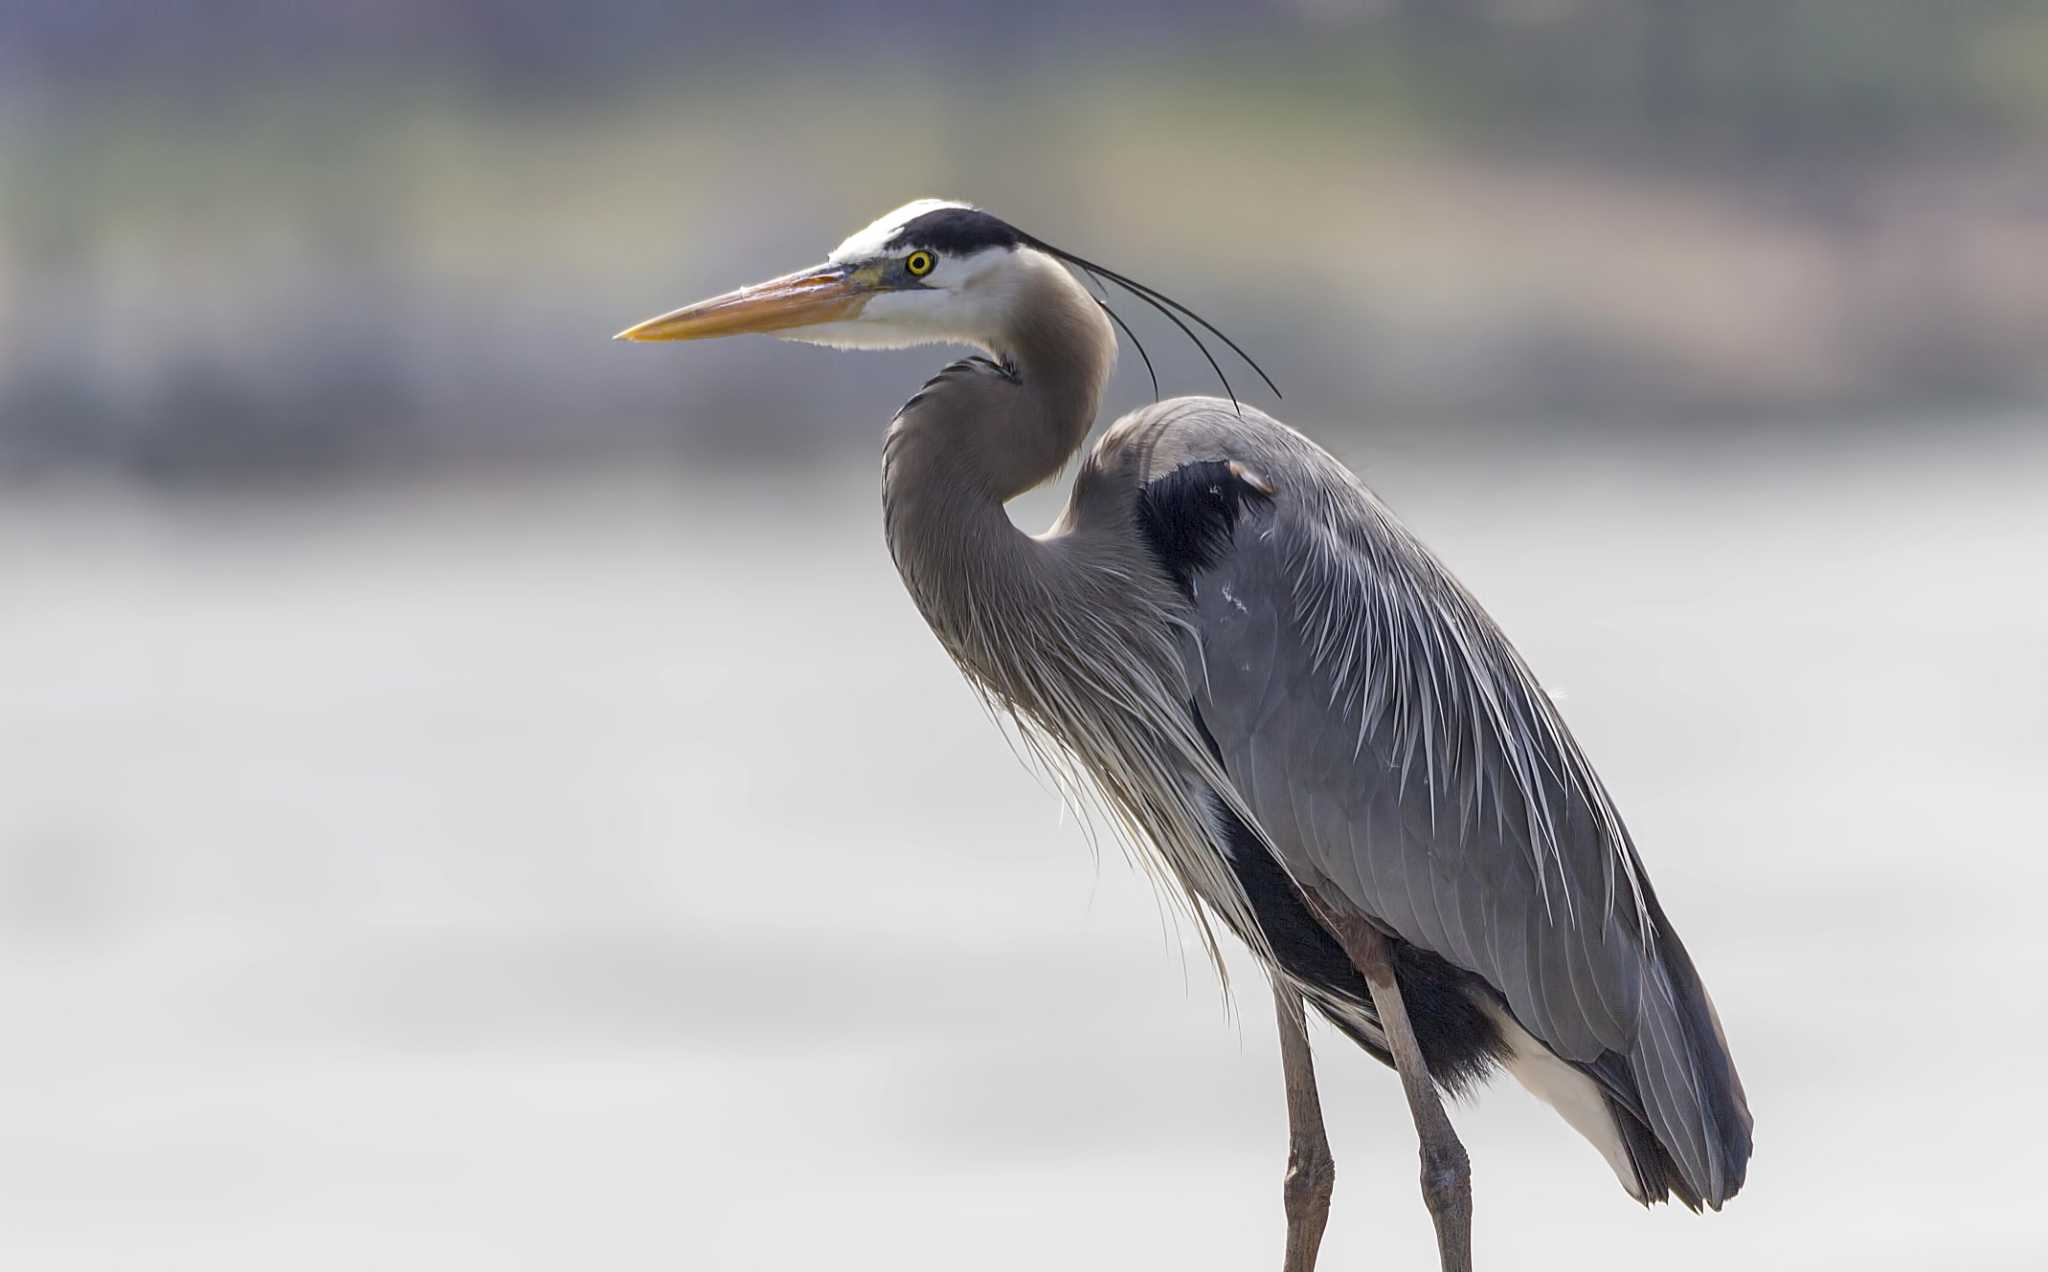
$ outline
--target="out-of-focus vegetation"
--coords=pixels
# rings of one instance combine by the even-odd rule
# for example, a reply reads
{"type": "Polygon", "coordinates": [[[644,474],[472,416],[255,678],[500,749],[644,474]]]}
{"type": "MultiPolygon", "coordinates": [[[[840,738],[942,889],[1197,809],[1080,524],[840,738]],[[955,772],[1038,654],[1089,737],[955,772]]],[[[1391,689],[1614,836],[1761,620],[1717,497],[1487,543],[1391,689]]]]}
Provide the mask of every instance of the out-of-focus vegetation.
{"type": "MultiPolygon", "coordinates": [[[[921,193],[965,197],[1190,299],[1255,349],[1319,429],[1543,421],[1667,433],[1791,415],[1870,416],[2048,401],[2048,10],[2021,3],[1507,0],[968,7],[907,3],[670,6],[639,3],[104,6],[29,0],[0,17],[0,472],[18,478],[85,468],[158,475],[325,475],[413,466],[679,450],[692,461],[865,447],[921,363],[876,358],[800,376],[764,341],[693,359],[609,347],[606,335],[644,314],[813,258],[874,213],[921,193]]],[[[1174,393],[1210,388],[1205,368],[1164,329],[1141,325],[1174,393]]]]}

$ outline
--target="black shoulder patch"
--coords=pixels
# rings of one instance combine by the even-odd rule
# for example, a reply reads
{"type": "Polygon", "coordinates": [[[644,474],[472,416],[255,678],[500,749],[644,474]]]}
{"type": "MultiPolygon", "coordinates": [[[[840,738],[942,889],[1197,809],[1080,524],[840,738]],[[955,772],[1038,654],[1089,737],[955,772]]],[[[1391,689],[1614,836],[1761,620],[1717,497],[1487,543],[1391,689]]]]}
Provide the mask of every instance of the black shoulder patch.
{"type": "Polygon", "coordinates": [[[1191,462],[1145,484],[1138,493],[1135,510],[1138,528],[1164,569],[1183,592],[1191,594],[1192,575],[1215,564],[1230,543],[1233,530],[1247,501],[1270,502],[1270,494],[1247,481],[1229,461],[1191,462]]]}
{"type": "Polygon", "coordinates": [[[919,216],[904,224],[884,246],[888,248],[925,247],[944,255],[965,255],[992,248],[1015,248],[1022,241],[1019,232],[1004,221],[988,213],[973,208],[942,208],[919,216]]]}

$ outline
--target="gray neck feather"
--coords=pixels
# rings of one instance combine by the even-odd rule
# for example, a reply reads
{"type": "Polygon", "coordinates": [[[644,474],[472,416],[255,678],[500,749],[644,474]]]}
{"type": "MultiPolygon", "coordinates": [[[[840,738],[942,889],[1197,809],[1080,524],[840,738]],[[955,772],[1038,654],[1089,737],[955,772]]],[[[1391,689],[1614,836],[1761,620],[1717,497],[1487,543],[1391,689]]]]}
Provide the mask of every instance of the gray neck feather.
{"type": "Polygon", "coordinates": [[[1059,264],[1032,249],[1019,249],[1018,293],[1003,308],[1014,317],[983,344],[1002,371],[977,362],[956,363],[938,374],[895,418],[885,439],[883,483],[885,525],[890,548],[911,592],[943,641],[972,625],[990,609],[1006,610],[1025,600],[1035,582],[1042,582],[1051,545],[1018,530],[1003,507],[1009,500],[1053,478],[1080,447],[1092,425],[1117,350],[1113,331],[1099,307],[1059,264]]]}
{"type": "Polygon", "coordinates": [[[942,373],[899,414],[890,431],[887,458],[899,487],[921,487],[935,478],[968,485],[998,505],[1049,480],[1080,447],[1095,418],[1117,352],[1114,332],[1099,306],[1058,263],[1036,251],[1018,248],[1017,267],[1002,285],[1013,291],[1003,299],[1004,327],[975,340],[1011,374],[942,373]]]}
{"type": "Polygon", "coordinates": [[[1018,317],[982,342],[998,364],[958,362],[935,377],[895,418],[884,444],[883,502],[887,541],[906,586],[941,643],[995,714],[1013,721],[1023,742],[1077,808],[1104,811],[1118,836],[1190,918],[1219,970],[1223,969],[1203,907],[1218,913],[1262,954],[1265,949],[1242,892],[1214,849],[1210,789],[1241,803],[1191,724],[1182,642],[1190,632],[1182,601],[1133,530],[1128,485],[1085,473],[1059,526],[1043,536],[1027,536],[1009,520],[1006,501],[1054,477],[1080,447],[1093,422],[1116,351],[1115,333],[1097,303],[1051,258],[1020,248],[1024,267],[1003,310],[1018,317]]]}

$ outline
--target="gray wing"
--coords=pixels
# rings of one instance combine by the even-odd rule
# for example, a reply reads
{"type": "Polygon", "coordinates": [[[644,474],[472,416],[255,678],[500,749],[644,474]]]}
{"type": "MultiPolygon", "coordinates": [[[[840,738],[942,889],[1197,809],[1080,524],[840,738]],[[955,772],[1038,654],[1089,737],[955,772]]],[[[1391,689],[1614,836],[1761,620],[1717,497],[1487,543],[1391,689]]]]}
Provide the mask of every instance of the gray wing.
{"type": "Polygon", "coordinates": [[[1184,579],[1196,615],[1189,670],[1200,711],[1247,806],[1294,879],[1488,982],[1525,1030],[1565,1059],[1593,1069],[1624,1060],[1648,1123],[1701,1194],[1715,1204],[1739,1186],[1749,1119],[1717,1028],[1691,965],[1663,925],[1631,842],[1607,795],[1531,672],[1477,603],[1354,476],[1311,442],[1267,417],[1190,407],[1153,421],[1146,440],[1150,477],[1202,460],[1235,460],[1264,497],[1246,499],[1223,543],[1184,579]]]}

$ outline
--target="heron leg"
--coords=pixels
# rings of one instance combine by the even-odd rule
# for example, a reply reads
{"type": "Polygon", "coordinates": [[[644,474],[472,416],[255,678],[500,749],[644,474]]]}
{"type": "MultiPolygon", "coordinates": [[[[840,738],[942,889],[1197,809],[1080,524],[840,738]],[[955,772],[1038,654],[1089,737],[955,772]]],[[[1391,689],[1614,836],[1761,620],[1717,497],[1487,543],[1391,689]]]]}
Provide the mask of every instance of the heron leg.
{"type": "Polygon", "coordinates": [[[1334,1162],[1329,1151],[1307,1033],[1302,995],[1276,982],[1274,986],[1288,1115],[1290,1144],[1283,1194],[1287,1225],[1284,1272],[1313,1272],[1326,1225],[1335,1176],[1334,1162]]]}
{"type": "Polygon", "coordinates": [[[1389,938],[1366,921],[1353,921],[1340,924],[1339,935],[1350,957],[1364,976],[1410,1107],[1420,1140],[1421,1190],[1436,1231],[1442,1272],[1471,1272],[1471,1223],[1472,1207],[1469,1158],[1448,1117],[1424,1059],[1394,974],[1389,938]]]}

